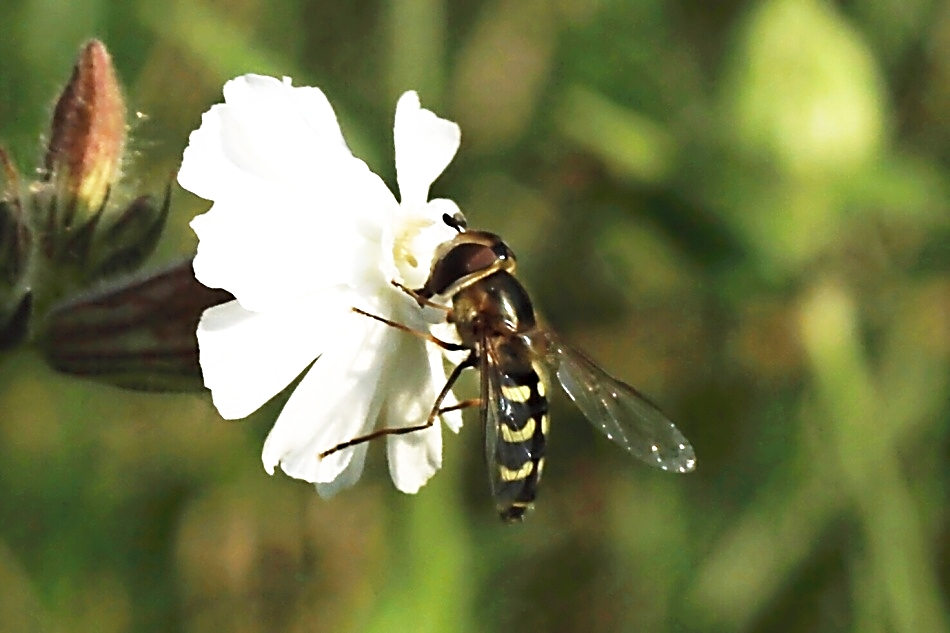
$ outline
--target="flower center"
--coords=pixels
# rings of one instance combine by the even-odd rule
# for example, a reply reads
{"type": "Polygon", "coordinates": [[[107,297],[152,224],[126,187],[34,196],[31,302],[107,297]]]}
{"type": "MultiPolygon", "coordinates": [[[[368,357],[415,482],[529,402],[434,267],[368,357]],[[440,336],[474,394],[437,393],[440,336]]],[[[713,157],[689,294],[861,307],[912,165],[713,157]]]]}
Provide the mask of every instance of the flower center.
{"type": "Polygon", "coordinates": [[[419,217],[407,219],[400,223],[395,234],[392,251],[393,261],[403,284],[413,288],[421,287],[425,282],[429,272],[428,267],[435,249],[442,240],[441,231],[432,231],[434,223],[431,219],[419,217]]]}

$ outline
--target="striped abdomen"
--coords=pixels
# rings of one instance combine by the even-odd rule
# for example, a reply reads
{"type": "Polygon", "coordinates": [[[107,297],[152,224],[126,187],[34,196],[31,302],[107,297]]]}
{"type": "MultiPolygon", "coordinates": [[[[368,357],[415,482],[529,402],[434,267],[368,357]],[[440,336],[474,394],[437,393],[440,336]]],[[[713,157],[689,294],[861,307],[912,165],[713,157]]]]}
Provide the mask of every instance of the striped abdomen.
{"type": "Polygon", "coordinates": [[[500,517],[506,521],[519,521],[535,499],[543,467],[546,438],[549,422],[545,385],[538,373],[528,363],[527,367],[500,367],[501,371],[497,378],[499,382],[497,427],[494,438],[495,447],[485,447],[494,451],[496,472],[492,473],[494,494],[500,517]]]}

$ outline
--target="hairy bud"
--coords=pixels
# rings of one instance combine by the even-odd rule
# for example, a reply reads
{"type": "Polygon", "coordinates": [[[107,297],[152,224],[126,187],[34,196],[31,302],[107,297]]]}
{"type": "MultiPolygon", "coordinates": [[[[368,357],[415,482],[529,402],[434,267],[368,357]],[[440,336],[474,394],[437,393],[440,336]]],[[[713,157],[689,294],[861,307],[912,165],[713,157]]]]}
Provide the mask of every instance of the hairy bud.
{"type": "Polygon", "coordinates": [[[51,131],[40,179],[30,185],[24,201],[36,241],[31,282],[34,288],[34,308],[41,317],[51,306],[64,298],[87,290],[105,280],[138,270],[153,251],[164,228],[169,210],[169,195],[167,189],[163,198],[141,194],[130,201],[121,192],[120,179],[126,140],[126,106],[111,58],[102,42],[93,40],[82,46],[72,75],[57,100],[50,125],[51,131]]]}
{"type": "Polygon", "coordinates": [[[126,135],[126,107],[110,56],[104,45],[95,39],[85,45],[81,51],[71,78],[57,101],[52,118],[50,138],[45,159],[46,179],[53,184],[57,197],[63,204],[60,224],[71,227],[74,221],[83,221],[76,215],[97,212],[105,203],[111,188],[119,178],[126,135]]]}

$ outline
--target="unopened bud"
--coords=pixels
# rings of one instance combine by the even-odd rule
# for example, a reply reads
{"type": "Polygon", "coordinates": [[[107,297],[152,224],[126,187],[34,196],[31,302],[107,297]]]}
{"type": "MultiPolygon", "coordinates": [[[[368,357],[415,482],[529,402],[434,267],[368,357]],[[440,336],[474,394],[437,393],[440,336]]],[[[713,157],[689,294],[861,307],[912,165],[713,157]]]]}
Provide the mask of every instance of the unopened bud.
{"type": "Polygon", "coordinates": [[[187,260],[160,272],[117,281],[58,305],[49,314],[36,342],[50,366],[63,373],[109,383],[129,389],[166,392],[198,391],[204,388],[198,359],[197,326],[203,310],[234,299],[229,292],[206,288],[194,278],[192,260],[187,260]]]}
{"type": "Polygon", "coordinates": [[[164,227],[168,212],[168,191],[163,199],[144,194],[130,201],[116,202],[123,194],[117,194],[126,138],[126,110],[121,89],[109,54],[101,42],[93,39],[81,49],[72,76],[57,101],[51,123],[51,133],[41,178],[30,185],[25,204],[35,236],[37,259],[33,277],[37,310],[43,315],[54,303],[103,281],[138,269],[153,251],[164,227]]]}
{"type": "Polygon", "coordinates": [[[67,228],[100,211],[113,185],[119,178],[126,133],[126,108],[110,55],[103,44],[96,39],[85,44],[80,53],[71,78],[57,101],[52,118],[51,133],[45,160],[46,180],[52,183],[56,198],[59,216],[53,223],[67,228]]]}

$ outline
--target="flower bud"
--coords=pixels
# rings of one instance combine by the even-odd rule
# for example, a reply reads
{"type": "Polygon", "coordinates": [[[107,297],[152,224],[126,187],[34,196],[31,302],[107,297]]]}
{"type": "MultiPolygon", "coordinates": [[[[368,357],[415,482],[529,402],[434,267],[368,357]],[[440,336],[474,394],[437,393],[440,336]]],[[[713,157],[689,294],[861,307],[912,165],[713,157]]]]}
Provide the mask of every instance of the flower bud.
{"type": "Polygon", "coordinates": [[[102,42],[91,40],[80,51],[72,76],[60,95],[53,112],[50,137],[41,178],[30,186],[24,205],[35,233],[37,261],[32,275],[36,311],[42,315],[54,304],[69,296],[82,292],[108,278],[131,272],[139,268],[153,251],[163,230],[168,214],[169,192],[162,199],[146,195],[117,202],[126,135],[126,110],[122,94],[110,56],[102,42]]]}
{"type": "Polygon", "coordinates": [[[121,280],[57,305],[50,311],[35,342],[50,366],[60,372],[108,383],[130,389],[161,392],[198,391],[203,388],[196,335],[199,319],[205,309],[234,299],[227,291],[206,288],[195,279],[191,259],[161,271],[121,280]]]}
{"type": "Polygon", "coordinates": [[[46,180],[52,183],[58,203],[60,216],[56,224],[69,228],[76,221],[81,222],[90,214],[97,214],[106,201],[111,188],[119,178],[126,134],[126,110],[124,101],[111,59],[104,45],[96,39],[85,44],[81,51],[71,78],[57,101],[52,118],[50,138],[45,159],[46,180]]]}

